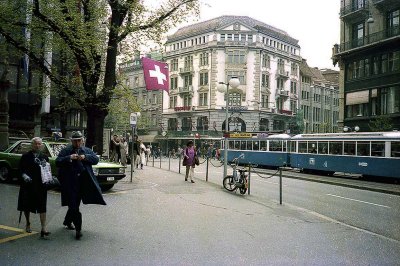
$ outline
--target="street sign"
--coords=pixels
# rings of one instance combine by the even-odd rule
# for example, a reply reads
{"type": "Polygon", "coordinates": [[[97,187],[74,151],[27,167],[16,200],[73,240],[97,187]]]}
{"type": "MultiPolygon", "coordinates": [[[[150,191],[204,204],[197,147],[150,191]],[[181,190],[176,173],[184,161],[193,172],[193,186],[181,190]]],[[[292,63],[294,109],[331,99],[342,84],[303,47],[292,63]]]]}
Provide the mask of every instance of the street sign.
{"type": "Polygon", "coordinates": [[[231,138],[251,138],[252,136],[252,134],[250,133],[230,133],[229,136],[231,138]]]}
{"type": "Polygon", "coordinates": [[[130,116],[130,125],[132,125],[132,126],[137,124],[137,113],[131,113],[130,116]]]}

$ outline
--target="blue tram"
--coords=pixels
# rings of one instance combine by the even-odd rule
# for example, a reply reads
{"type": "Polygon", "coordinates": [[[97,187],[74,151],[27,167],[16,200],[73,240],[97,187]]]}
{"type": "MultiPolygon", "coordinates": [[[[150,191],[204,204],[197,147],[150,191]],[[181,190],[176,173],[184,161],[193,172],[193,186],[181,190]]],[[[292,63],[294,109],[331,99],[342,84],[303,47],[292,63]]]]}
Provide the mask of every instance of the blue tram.
{"type": "Polygon", "coordinates": [[[290,135],[286,134],[277,134],[263,137],[249,138],[230,138],[228,144],[228,161],[232,161],[233,159],[238,157],[242,154],[244,154],[244,158],[240,160],[239,164],[251,164],[263,167],[269,167],[274,168],[282,166],[286,166],[290,164],[289,157],[289,153],[290,135]]]}
{"type": "Polygon", "coordinates": [[[229,139],[228,148],[228,161],[232,161],[236,157],[243,153],[245,157],[239,161],[242,164],[255,164],[261,167],[270,167],[289,166],[293,168],[297,168],[306,173],[332,174],[336,172],[340,172],[370,176],[400,178],[400,132],[355,132],[351,133],[333,133],[311,134],[302,134],[291,137],[286,134],[273,135],[266,137],[252,136],[251,138],[229,139]]]}
{"type": "Polygon", "coordinates": [[[330,174],[337,172],[360,174],[364,176],[375,176],[395,178],[400,178],[400,132],[369,132],[361,133],[356,132],[352,133],[346,133],[306,134],[297,135],[291,138],[291,151],[290,155],[291,163],[291,167],[300,169],[304,172],[312,172],[330,174]]]}

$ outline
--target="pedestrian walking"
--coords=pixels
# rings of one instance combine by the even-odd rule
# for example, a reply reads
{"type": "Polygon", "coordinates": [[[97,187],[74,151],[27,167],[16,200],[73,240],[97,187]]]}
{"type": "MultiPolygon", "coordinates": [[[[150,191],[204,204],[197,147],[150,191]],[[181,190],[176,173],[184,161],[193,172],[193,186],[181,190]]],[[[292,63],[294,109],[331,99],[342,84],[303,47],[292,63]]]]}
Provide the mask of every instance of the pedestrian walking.
{"type": "Polygon", "coordinates": [[[140,156],[139,158],[140,152],[139,147],[140,145],[138,141],[138,135],[134,135],[133,138],[133,148],[131,160],[131,165],[133,168],[136,164],[136,168],[138,168],[138,163],[139,165],[140,156]]]}
{"type": "Polygon", "coordinates": [[[23,212],[26,220],[26,227],[25,231],[28,233],[32,232],[30,225],[30,213],[39,213],[41,228],[41,237],[43,238],[51,233],[46,230],[47,189],[42,181],[40,165],[49,162],[49,158],[41,152],[42,146],[42,139],[39,137],[34,137],[31,142],[31,150],[22,155],[19,166],[22,180],[20,187],[18,199],[18,205],[17,209],[22,212],[23,212]]]}
{"type": "Polygon", "coordinates": [[[146,148],[142,141],[143,140],[139,140],[139,146],[140,152],[139,156],[140,156],[139,160],[141,169],[143,169],[143,166],[146,162],[146,148]]]}
{"type": "Polygon", "coordinates": [[[193,179],[194,174],[195,162],[196,150],[195,150],[193,141],[189,140],[191,141],[188,141],[187,145],[183,152],[183,165],[186,166],[185,180],[186,182],[190,176],[191,183],[195,183],[193,179]]]}
{"type": "Polygon", "coordinates": [[[101,190],[93,172],[92,165],[96,165],[98,163],[99,159],[92,150],[83,146],[83,137],[81,132],[77,131],[72,133],[71,140],[71,144],[66,147],[61,151],[56,159],[56,166],[60,169],[58,174],[61,185],[61,200],[62,206],[69,206],[63,224],[70,230],[76,229],[75,239],[79,240],[82,236],[81,230],[82,228],[82,215],[79,209],[81,200],[83,204],[93,204],[106,205],[102,195],[101,190]]]}
{"type": "Polygon", "coordinates": [[[126,166],[127,164],[128,148],[128,144],[125,138],[123,137],[121,138],[120,147],[120,151],[121,157],[120,161],[123,166],[126,166]]]}

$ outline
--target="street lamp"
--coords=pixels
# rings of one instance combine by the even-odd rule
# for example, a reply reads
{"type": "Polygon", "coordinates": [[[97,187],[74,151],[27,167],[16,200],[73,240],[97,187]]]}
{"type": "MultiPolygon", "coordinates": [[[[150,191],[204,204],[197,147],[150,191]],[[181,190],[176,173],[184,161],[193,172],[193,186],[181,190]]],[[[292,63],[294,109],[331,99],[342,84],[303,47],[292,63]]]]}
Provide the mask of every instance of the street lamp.
{"type": "Polygon", "coordinates": [[[228,114],[229,96],[229,85],[233,88],[237,88],[240,84],[240,80],[236,77],[231,77],[231,79],[227,82],[229,83],[219,82],[219,83],[217,87],[218,92],[222,93],[226,93],[226,100],[225,121],[225,135],[224,156],[224,169],[223,178],[228,175],[227,174],[227,151],[228,141],[227,134],[226,134],[229,130],[228,114]]]}

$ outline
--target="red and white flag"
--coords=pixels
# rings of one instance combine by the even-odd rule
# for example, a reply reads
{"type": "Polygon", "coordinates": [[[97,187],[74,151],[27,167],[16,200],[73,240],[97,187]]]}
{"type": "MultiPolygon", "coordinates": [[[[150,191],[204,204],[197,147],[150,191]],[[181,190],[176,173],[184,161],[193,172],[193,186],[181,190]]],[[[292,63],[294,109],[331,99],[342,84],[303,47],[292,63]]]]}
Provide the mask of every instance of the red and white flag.
{"type": "Polygon", "coordinates": [[[164,90],[168,92],[169,92],[169,73],[168,66],[166,63],[153,60],[149,58],[143,57],[142,60],[142,64],[144,73],[144,77],[147,91],[148,90],[164,90]]]}

